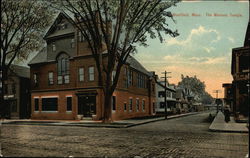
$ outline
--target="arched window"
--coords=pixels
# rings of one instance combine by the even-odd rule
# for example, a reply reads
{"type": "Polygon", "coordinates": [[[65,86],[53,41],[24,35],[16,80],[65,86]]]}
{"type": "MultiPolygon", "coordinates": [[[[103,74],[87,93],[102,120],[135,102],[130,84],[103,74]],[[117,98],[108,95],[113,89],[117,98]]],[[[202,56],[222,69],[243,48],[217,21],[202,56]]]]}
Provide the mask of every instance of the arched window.
{"type": "Polygon", "coordinates": [[[60,54],[57,58],[57,70],[58,72],[57,71],[58,77],[58,84],[69,83],[69,56],[67,54],[64,53],[60,54]]]}

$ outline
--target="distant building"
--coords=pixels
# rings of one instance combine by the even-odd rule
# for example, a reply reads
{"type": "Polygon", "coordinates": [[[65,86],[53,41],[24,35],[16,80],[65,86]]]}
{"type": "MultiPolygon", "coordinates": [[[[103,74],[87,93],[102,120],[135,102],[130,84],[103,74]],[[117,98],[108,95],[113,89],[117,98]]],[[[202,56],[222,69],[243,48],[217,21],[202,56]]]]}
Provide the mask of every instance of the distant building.
{"type": "Polygon", "coordinates": [[[167,85],[166,90],[166,94],[165,93],[165,86],[164,82],[160,82],[160,81],[156,83],[156,113],[164,113],[165,111],[165,94],[166,96],[167,104],[167,109],[166,109],[168,113],[175,113],[177,112],[176,105],[176,91],[172,85],[171,87],[167,85]]]}
{"type": "Polygon", "coordinates": [[[4,107],[5,118],[18,119],[30,118],[31,109],[30,106],[30,72],[29,68],[21,66],[15,65],[11,65],[11,66],[8,72],[8,79],[4,82],[3,87],[4,85],[4,98],[5,102],[4,107]]]}
{"type": "MultiPolygon", "coordinates": [[[[98,82],[98,73],[97,66],[88,43],[84,38],[78,29],[71,24],[72,19],[63,13],[60,13],[44,38],[47,44],[46,48],[42,49],[32,60],[29,64],[31,68],[31,92],[32,110],[31,119],[62,119],[67,120],[87,118],[95,120],[102,120],[104,113],[104,100],[103,87],[100,86],[98,82]]],[[[154,113],[155,99],[155,81],[153,76],[134,58],[129,56],[126,63],[123,66],[120,73],[118,84],[113,94],[112,99],[112,119],[115,120],[152,115],[154,113]]],[[[106,51],[104,48],[103,53],[103,62],[107,62],[105,55],[106,51]]]]}
{"type": "Polygon", "coordinates": [[[224,89],[224,105],[229,105],[231,110],[232,108],[233,110],[233,93],[232,84],[230,83],[225,83],[222,85],[224,89]]]}
{"type": "Polygon", "coordinates": [[[248,115],[249,105],[249,96],[248,92],[249,90],[250,70],[250,65],[249,67],[250,61],[250,22],[248,22],[248,25],[245,38],[244,47],[234,48],[233,47],[232,54],[231,73],[233,77],[232,87],[233,91],[233,112],[235,115],[237,120],[238,119],[242,119],[239,117],[243,116],[247,116],[248,115]]]}

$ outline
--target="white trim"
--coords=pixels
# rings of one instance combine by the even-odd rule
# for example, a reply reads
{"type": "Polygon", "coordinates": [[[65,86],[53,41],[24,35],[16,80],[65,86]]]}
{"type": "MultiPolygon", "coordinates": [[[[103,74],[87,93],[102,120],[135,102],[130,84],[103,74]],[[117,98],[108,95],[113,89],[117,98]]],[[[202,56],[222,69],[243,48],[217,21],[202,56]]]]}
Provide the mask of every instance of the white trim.
{"type": "Polygon", "coordinates": [[[72,97],[72,95],[66,95],[66,97],[72,97]]]}
{"type": "Polygon", "coordinates": [[[40,98],[59,98],[58,94],[57,96],[43,96],[40,98]]]}
{"type": "Polygon", "coordinates": [[[72,109],[71,111],[66,111],[66,113],[72,113],[72,109]]]}
{"type": "Polygon", "coordinates": [[[33,96],[33,99],[39,99],[41,97],[37,96],[33,96]]]}

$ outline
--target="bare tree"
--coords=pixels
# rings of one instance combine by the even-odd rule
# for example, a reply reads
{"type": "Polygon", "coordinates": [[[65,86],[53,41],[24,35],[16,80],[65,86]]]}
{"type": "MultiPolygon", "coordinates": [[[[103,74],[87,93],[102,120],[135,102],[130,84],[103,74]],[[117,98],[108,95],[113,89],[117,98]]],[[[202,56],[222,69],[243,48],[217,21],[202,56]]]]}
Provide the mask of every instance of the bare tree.
{"type": "Polygon", "coordinates": [[[48,8],[45,3],[41,1],[25,0],[1,0],[1,37],[0,44],[1,42],[0,65],[0,75],[1,79],[0,84],[0,105],[1,117],[4,117],[5,106],[4,101],[4,83],[7,79],[8,71],[10,67],[14,60],[18,59],[19,60],[26,59],[30,53],[37,49],[41,45],[42,41],[42,36],[52,17],[52,12],[48,10],[48,8]]]}
{"type": "Polygon", "coordinates": [[[112,95],[117,85],[121,69],[124,64],[131,53],[135,52],[136,50],[135,44],[137,43],[146,46],[147,38],[148,36],[152,38],[159,38],[162,43],[163,39],[162,33],[168,34],[174,37],[178,35],[177,31],[173,31],[168,28],[167,21],[169,18],[173,20],[171,12],[167,11],[168,8],[175,5],[180,0],[64,0],[59,2],[55,0],[52,4],[54,3],[56,7],[66,14],[75,16],[74,25],[86,39],[90,47],[97,66],[99,86],[103,87],[104,97],[104,105],[103,122],[112,122],[111,115],[111,101],[112,95]],[[115,75],[112,83],[112,72],[115,71],[115,75]],[[103,49],[107,49],[107,54],[103,54],[103,49]],[[105,63],[103,60],[105,55],[105,63]]]}

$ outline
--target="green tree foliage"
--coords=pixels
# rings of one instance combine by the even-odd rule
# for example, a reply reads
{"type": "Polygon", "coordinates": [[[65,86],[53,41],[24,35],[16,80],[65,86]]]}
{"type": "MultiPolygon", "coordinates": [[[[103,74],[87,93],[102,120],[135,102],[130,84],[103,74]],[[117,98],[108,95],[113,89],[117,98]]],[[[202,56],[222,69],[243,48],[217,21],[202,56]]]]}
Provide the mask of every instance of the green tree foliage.
{"type": "Polygon", "coordinates": [[[190,89],[192,92],[199,96],[203,95],[205,92],[205,83],[199,80],[196,76],[192,77],[186,76],[185,78],[184,75],[181,75],[181,80],[178,84],[179,87],[190,89]]]}
{"type": "Polygon", "coordinates": [[[136,51],[135,43],[147,46],[147,38],[159,38],[162,43],[163,39],[163,34],[168,34],[174,37],[178,35],[177,31],[173,31],[168,27],[167,20],[171,19],[173,20],[172,14],[168,10],[171,6],[175,6],[179,0],[69,0],[59,1],[55,0],[50,3],[61,11],[69,15],[74,15],[75,19],[76,19],[74,25],[78,28],[89,44],[93,55],[95,59],[98,72],[99,86],[103,88],[104,96],[104,116],[103,118],[104,122],[111,122],[111,97],[116,87],[121,68],[129,56],[136,51]],[[107,64],[102,63],[102,48],[105,47],[107,51],[107,64]],[[113,82],[111,82],[112,72],[116,72],[113,82]]]}
{"type": "Polygon", "coordinates": [[[213,103],[213,99],[211,95],[209,93],[205,92],[206,93],[202,95],[201,98],[201,102],[204,104],[212,104],[213,103]]]}
{"type": "MultiPolygon", "coordinates": [[[[50,10],[48,10],[48,6],[44,2],[40,1],[26,0],[1,0],[1,38],[0,42],[1,46],[0,61],[0,65],[1,81],[0,85],[4,84],[4,82],[7,78],[8,69],[9,69],[14,60],[19,60],[26,59],[30,53],[37,49],[41,46],[43,34],[45,30],[50,22],[52,15],[50,10]]],[[[3,90],[4,86],[0,86],[0,91],[1,95],[0,99],[0,110],[3,114],[4,109],[3,90]]]]}
{"type": "Polygon", "coordinates": [[[178,86],[185,89],[185,88],[191,90],[194,95],[198,98],[200,98],[196,101],[201,101],[203,103],[208,103],[208,104],[212,102],[212,98],[210,94],[205,91],[205,87],[206,87],[204,82],[203,82],[195,76],[193,77],[192,77],[181,75],[181,80],[178,84],[178,86]]]}

